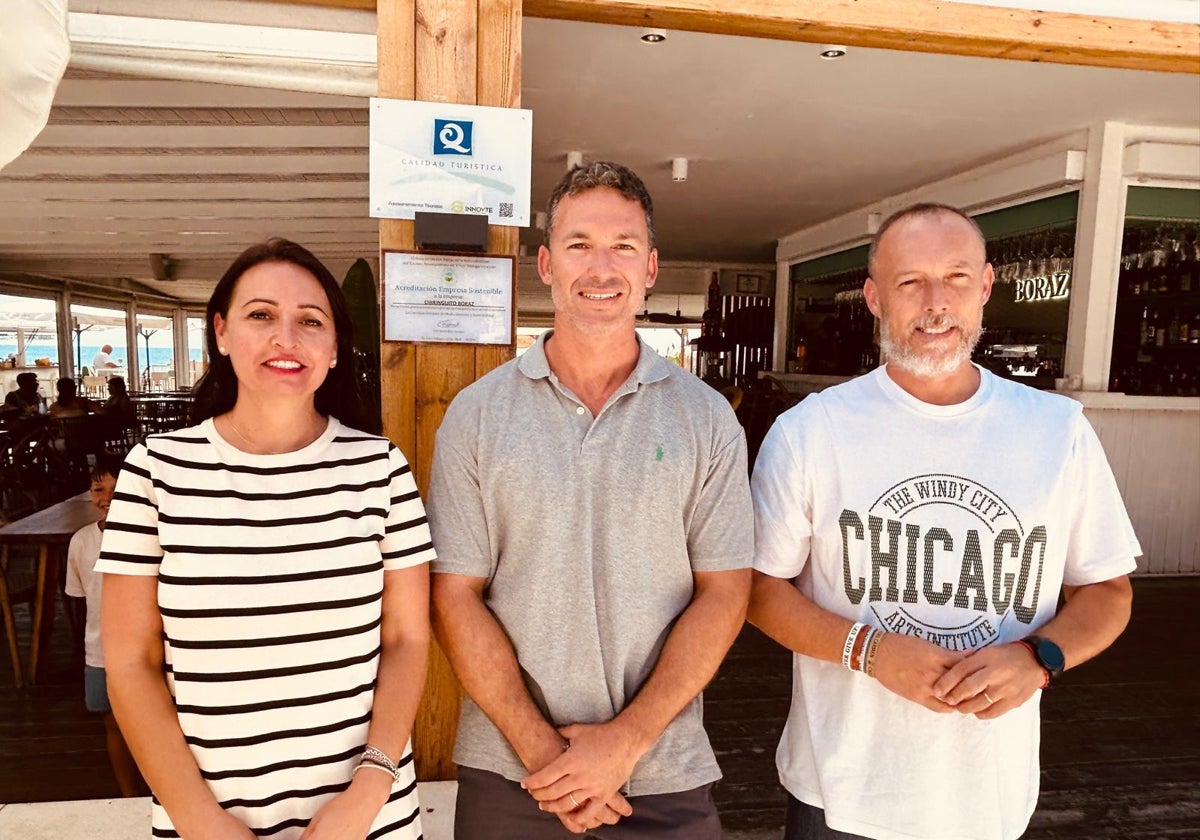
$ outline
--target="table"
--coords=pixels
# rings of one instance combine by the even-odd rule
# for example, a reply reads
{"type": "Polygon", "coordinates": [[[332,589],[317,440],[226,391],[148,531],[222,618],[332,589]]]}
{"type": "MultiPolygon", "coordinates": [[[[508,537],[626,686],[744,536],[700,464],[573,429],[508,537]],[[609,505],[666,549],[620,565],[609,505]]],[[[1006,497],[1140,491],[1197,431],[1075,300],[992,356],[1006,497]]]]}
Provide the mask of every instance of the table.
{"type": "Polygon", "coordinates": [[[31,647],[27,670],[29,684],[36,684],[40,652],[48,644],[53,627],[55,601],[57,593],[59,572],[72,535],[81,528],[100,519],[100,513],[91,502],[89,492],[84,492],[0,528],[0,545],[39,545],[31,647]]]}

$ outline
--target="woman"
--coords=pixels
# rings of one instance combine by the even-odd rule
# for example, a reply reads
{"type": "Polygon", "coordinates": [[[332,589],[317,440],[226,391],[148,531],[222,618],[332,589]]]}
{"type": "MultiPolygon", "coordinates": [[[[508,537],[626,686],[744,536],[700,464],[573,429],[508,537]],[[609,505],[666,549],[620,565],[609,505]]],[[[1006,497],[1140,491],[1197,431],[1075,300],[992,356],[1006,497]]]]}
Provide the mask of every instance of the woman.
{"type": "Polygon", "coordinates": [[[428,643],[428,561],[434,556],[421,502],[405,459],[389,441],[359,431],[348,309],[334,278],[312,254],[292,242],[276,239],[243,252],[223,276],[209,301],[207,342],[211,366],[197,388],[193,427],[152,437],[130,453],[112,502],[99,565],[104,578],[102,629],[111,705],[153,793],[154,835],[209,840],[364,838],[418,838],[420,822],[408,739],[424,678],[428,643]]]}
{"type": "Polygon", "coordinates": [[[136,409],[128,393],[126,383],[123,377],[115,376],[107,380],[108,398],[103,405],[102,410],[106,417],[110,418],[118,429],[133,426],[136,421],[136,409]]]}
{"type": "Polygon", "coordinates": [[[87,398],[78,395],[75,381],[69,377],[62,377],[56,382],[57,400],[50,406],[49,413],[54,418],[73,417],[80,417],[93,412],[98,408],[97,404],[87,398]]]}

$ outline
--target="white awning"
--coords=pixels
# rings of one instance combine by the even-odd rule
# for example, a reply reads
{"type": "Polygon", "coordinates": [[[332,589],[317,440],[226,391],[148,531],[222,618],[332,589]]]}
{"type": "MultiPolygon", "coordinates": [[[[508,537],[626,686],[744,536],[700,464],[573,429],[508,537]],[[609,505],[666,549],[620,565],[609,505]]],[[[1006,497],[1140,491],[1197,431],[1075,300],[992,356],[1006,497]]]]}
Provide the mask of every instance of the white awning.
{"type": "Polygon", "coordinates": [[[0,114],[4,115],[0,122],[0,170],[24,152],[46,125],[52,101],[70,57],[70,46],[67,24],[67,0],[4,0],[0,13],[0,114]]]}

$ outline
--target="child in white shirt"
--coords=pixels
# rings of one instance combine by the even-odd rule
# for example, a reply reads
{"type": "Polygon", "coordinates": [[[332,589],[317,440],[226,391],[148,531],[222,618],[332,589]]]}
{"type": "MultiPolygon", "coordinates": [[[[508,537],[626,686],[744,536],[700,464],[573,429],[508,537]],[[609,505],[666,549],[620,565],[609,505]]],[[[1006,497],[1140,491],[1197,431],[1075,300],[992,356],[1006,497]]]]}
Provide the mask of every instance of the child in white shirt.
{"type": "Polygon", "coordinates": [[[67,595],[86,602],[75,601],[76,614],[86,611],[84,642],[85,656],[85,704],[88,711],[102,715],[106,731],[106,747],[122,796],[144,796],[147,789],[113,715],[108,699],[100,632],[100,607],[102,575],[93,572],[100,552],[102,534],[121,462],[98,462],[91,476],[91,501],[101,514],[99,521],[85,526],[73,535],[68,550],[68,564],[65,590],[67,595]]]}

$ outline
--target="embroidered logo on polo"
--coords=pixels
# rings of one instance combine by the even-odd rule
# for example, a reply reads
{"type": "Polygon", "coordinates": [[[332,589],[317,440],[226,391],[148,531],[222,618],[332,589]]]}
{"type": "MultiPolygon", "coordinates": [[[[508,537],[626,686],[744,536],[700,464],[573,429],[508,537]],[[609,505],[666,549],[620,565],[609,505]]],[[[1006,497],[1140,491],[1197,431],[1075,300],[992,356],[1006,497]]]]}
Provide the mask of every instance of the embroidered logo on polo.
{"type": "Polygon", "coordinates": [[[1048,535],[1044,524],[1027,529],[1005,501],[987,487],[962,476],[929,474],[909,478],[885,490],[865,514],[845,508],[839,517],[844,592],[852,604],[860,604],[865,597],[883,628],[921,638],[952,650],[973,650],[994,643],[1004,622],[1011,617],[1027,625],[1036,617],[1048,535]]]}

